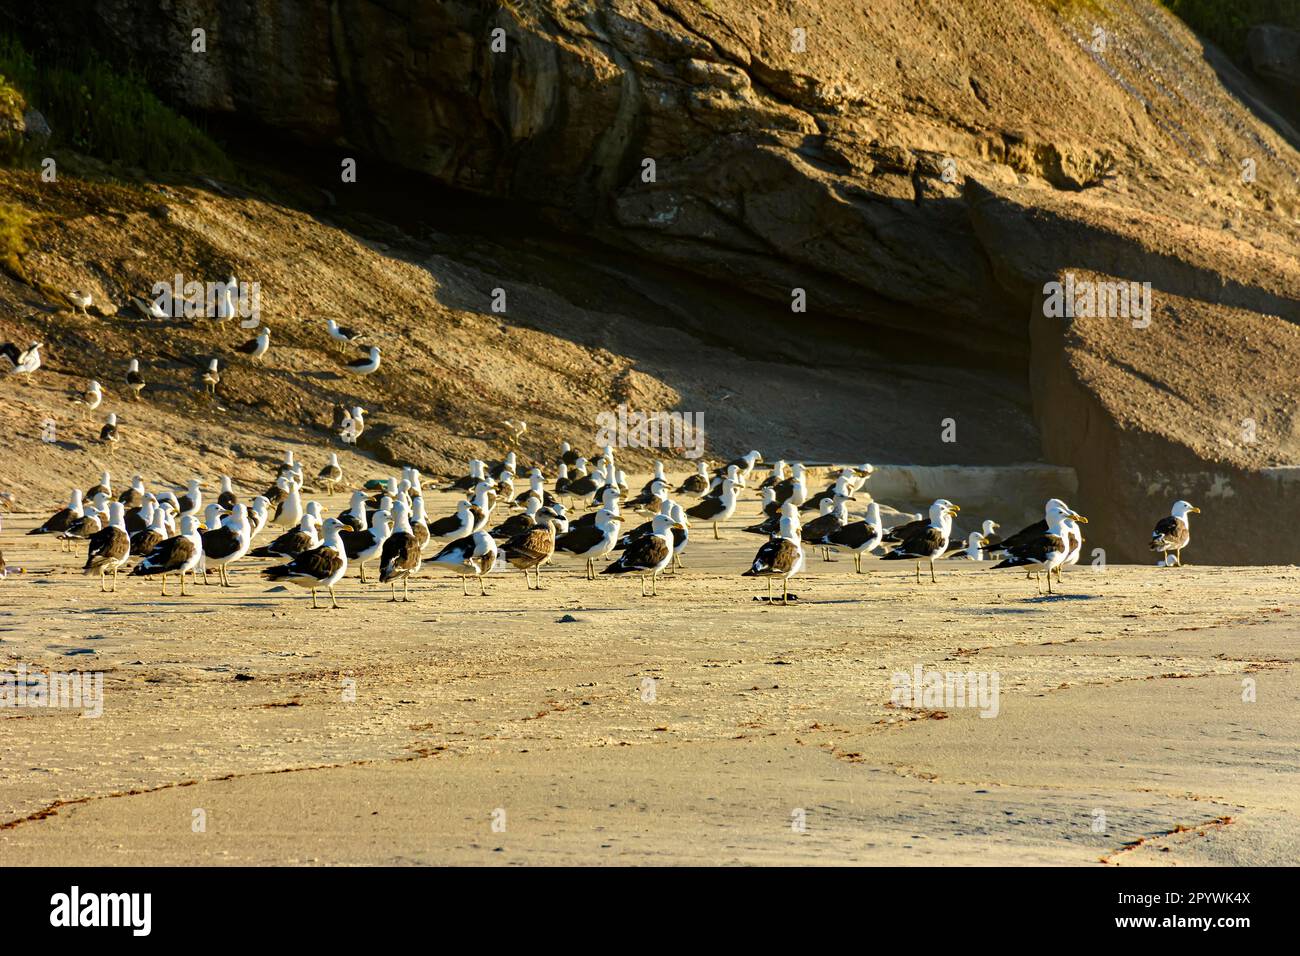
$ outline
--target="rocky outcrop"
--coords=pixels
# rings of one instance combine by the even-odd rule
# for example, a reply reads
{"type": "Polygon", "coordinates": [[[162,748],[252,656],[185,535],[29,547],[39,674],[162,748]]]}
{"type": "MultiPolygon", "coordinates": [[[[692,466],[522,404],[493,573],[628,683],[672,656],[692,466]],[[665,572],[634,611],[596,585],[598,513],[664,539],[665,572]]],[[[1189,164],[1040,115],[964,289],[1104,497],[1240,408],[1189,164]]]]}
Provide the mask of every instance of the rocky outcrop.
{"type": "MultiPolygon", "coordinates": [[[[1112,561],[1150,561],[1149,530],[1175,499],[1187,499],[1203,509],[1194,519],[1195,544],[1187,559],[1207,563],[1300,563],[1300,542],[1284,515],[1300,514],[1300,469],[1273,466],[1277,446],[1300,451],[1300,386],[1294,373],[1300,362],[1300,327],[1262,315],[1153,289],[1150,315],[1136,319],[1117,315],[1067,316],[1049,314],[1045,295],[1040,295],[1030,318],[1032,348],[1031,385],[1045,452],[1054,461],[1071,463],[1079,479],[1079,509],[1093,519],[1088,537],[1112,561]]],[[[1081,270],[1062,271],[1055,279],[1081,289],[1086,283],[1128,283],[1126,278],[1081,270]]]]}
{"type": "MultiPolygon", "coordinates": [[[[339,143],[428,174],[450,185],[535,204],[558,222],[785,303],[804,288],[810,310],[918,333],[977,351],[1024,353],[1023,305],[999,285],[969,222],[960,184],[968,177],[1078,195],[1117,176],[1125,183],[1126,205],[1204,219],[1206,211],[1183,186],[1208,164],[1231,167],[1238,157],[1260,152],[1258,189],[1221,185],[1222,196],[1249,214],[1282,202],[1300,167],[1274,135],[1219,89],[1176,20],[1144,3],[1100,45],[1089,21],[1071,21],[1041,5],[942,0],[924,15],[904,3],[873,6],[869,19],[849,0],[827,0],[810,11],[752,0],[481,3],[339,0],[325,7],[286,0],[196,0],[181,7],[110,0],[71,0],[110,42],[142,63],[167,62],[155,77],[171,98],[194,110],[233,114],[317,142],[339,143]],[[193,29],[205,29],[206,52],[191,51],[193,29]],[[1053,77],[1052,89],[1024,77],[1053,77]]],[[[1029,249],[999,249],[1001,256],[1039,254],[1029,249]]]]}

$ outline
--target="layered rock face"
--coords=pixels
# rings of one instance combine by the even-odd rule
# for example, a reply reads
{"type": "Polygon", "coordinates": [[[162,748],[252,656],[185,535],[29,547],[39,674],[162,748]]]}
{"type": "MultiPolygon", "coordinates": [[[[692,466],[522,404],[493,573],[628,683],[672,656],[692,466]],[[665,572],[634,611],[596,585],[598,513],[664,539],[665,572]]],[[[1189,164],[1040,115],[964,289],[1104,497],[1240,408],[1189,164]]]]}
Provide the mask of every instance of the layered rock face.
{"type": "MultiPolygon", "coordinates": [[[[65,4],[108,48],[132,51],[171,98],[191,109],[235,116],[400,164],[452,186],[532,205],[557,223],[669,265],[785,303],[801,288],[812,312],[916,336],[918,349],[953,350],[1027,368],[1048,459],[1079,469],[1081,509],[1101,504],[1116,481],[1138,480],[1131,454],[1109,456],[1125,477],[1096,471],[1086,453],[1100,430],[1120,449],[1180,448],[1150,496],[1127,499],[1115,519],[1148,529],[1189,477],[1222,466],[1252,471],[1300,461],[1293,371],[1300,347],[1290,330],[1300,319],[1300,134],[1260,101],[1251,81],[1151,0],[882,2],[750,0],[515,0],[507,3],[407,0],[199,0],[158,6],[121,0],[70,0],[65,4]],[[1071,269],[1151,284],[1157,319],[1119,350],[1069,327],[1043,328],[1042,287],[1071,269]],[[1256,439],[1241,453],[1216,440],[1241,383],[1214,371],[1234,366],[1242,343],[1218,332],[1222,315],[1247,316],[1267,330],[1280,378],[1259,382],[1256,439]],[[1131,405],[1127,386],[1103,397],[1092,366],[1133,377],[1166,397],[1149,408],[1131,405]],[[1177,383],[1171,353],[1201,370],[1195,381],[1177,383]],[[192,52],[194,29],[205,30],[206,53],[192,52]],[[1134,446],[1136,426],[1160,441],[1134,446]]],[[[1203,560],[1249,559],[1235,549],[1206,543],[1203,560]]],[[[1281,542],[1268,559],[1296,560],[1300,551],[1281,542]]],[[[1243,506],[1241,494],[1217,503],[1230,515],[1243,506]]]]}

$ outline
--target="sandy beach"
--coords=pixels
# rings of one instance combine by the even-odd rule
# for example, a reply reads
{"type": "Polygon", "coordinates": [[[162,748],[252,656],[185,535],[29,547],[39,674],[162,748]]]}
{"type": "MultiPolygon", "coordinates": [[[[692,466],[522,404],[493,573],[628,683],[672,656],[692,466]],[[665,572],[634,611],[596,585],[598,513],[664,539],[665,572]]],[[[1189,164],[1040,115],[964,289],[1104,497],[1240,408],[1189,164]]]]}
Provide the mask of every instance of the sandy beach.
{"type": "MultiPolygon", "coordinates": [[[[938,585],[913,583],[911,563],[867,561],[868,574],[855,575],[848,554],[826,564],[812,552],[788,609],[753,600],[764,587],[740,576],[762,539],[739,532],[748,517],[728,521],[718,542],[697,526],[681,574],[663,579],[657,598],[641,598],[635,579],[584,580],[581,562],[562,559],[542,575],[545,591],[528,592],[518,571],[490,576],[488,597],[462,595],[459,579],[426,570],[412,587],[413,604],[389,604],[387,587],[361,586],[351,571],[336,611],[313,611],[306,593],[273,590],[257,576],[258,559],[235,565],[232,589],[199,585],[190,597],[159,596],[156,582],[122,578],[114,595],[78,573],[85,548],[66,556],[52,537],[23,537],[38,516],[8,516],[2,546],[12,573],[0,585],[0,668],[104,672],[103,716],[59,709],[1,708],[0,864],[699,864],[1293,864],[1300,852],[1300,680],[1297,675],[1300,570],[1292,567],[1226,568],[1189,566],[1070,568],[1061,596],[1039,596],[1033,579],[960,561],[943,561],[938,585]],[[891,676],[922,670],[998,675],[997,716],[985,718],[976,707],[906,707],[891,703],[891,676]]],[[[431,515],[450,508],[451,495],[428,495],[431,515]]]]}

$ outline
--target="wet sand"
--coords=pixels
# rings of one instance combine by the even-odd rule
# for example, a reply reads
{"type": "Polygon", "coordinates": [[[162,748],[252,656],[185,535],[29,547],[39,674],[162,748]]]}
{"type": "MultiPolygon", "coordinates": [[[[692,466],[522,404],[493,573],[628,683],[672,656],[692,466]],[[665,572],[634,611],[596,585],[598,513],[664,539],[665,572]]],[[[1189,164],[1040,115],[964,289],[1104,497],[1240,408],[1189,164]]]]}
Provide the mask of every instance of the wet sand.
{"type": "MultiPolygon", "coordinates": [[[[160,597],[155,582],[122,578],[114,596],[77,572],[85,552],[63,555],[52,537],[22,537],[36,516],[7,516],[1,545],[13,573],[0,584],[0,666],[104,671],[104,715],[96,719],[61,710],[0,709],[0,864],[647,863],[1294,864],[1300,845],[1300,680],[1297,675],[1300,569],[1115,567],[1066,571],[1063,595],[1043,598],[1023,574],[943,561],[938,585],[913,583],[911,564],[868,560],[869,574],[855,575],[847,554],[825,564],[811,550],[791,608],[753,601],[764,585],[739,576],[761,541],[731,520],[716,543],[707,527],[694,527],[684,573],[663,579],[657,598],[641,598],[635,579],[584,580],[581,562],[563,558],[542,576],[546,591],[528,592],[518,571],[490,576],[489,597],[462,596],[459,579],[427,569],[411,588],[415,604],[388,604],[388,589],[347,580],[338,611],[313,611],[305,592],[270,590],[250,560],[235,566],[232,589],[199,586],[190,598],[160,597]],[[901,708],[890,703],[892,673],[928,670],[999,674],[998,716],[963,707],[901,708]],[[1253,681],[1256,700],[1243,701],[1244,679],[1253,681]]],[[[444,513],[452,497],[429,494],[431,515],[444,513]]]]}

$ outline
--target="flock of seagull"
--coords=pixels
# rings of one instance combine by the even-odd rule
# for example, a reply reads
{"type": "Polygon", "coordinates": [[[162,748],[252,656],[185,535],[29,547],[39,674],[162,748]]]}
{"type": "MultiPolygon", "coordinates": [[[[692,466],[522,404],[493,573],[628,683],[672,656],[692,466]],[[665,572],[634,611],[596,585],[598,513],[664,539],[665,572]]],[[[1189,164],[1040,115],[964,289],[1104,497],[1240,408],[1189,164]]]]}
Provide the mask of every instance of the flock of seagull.
{"type": "MultiPolygon", "coordinates": [[[[11,342],[0,345],[0,376],[14,375],[29,376],[41,367],[43,342],[34,341],[23,347],[11,342]]],[[[358,406],[347,409],[335,404],[333,430],[346,444],[355,444],[363,430],[365,409],[358,406]]],[[[85,388],[71,396],[72,403],[82,413],[98,411],[105,399],[105,390],[99,381],[91,380],[85,388]]],[[[271,328],[263,324],[253,338],[233,348],[253,362],[261,360],[270,349],[271,328]]],[[[369,345],[361,356],[344,364],[345,370],[360,376],[370,375],[380,368],[381,356],[378,345],[369,345]]],[[[138,359],[129,359],[123,378],[124,390],[137,402],[148,385],[138,359]]],[[[99,441],[107,448],[110,458],[115,457],[117,446],[123,436],[116,412],[108,412],[99,433],[99,441]]],[[[333,340],[354,345],[361,343],[365,335],[357,330],[339,326],[333,318],[326,320],[326,334],[333,340]]],[[[211,358],[199,379],[204,391],[214,398],[221,379],[219,358],[211,358]]],[[[133,299],[145,315],[155,318],[168,318],[167,314],[157,303],[137,298],[133,299]]],[[[89,294],[74,290],[66,295],[75,308],[85,312],[94,302],[89,294]]],[[[226,285],[233,288],[237,281],[231,276],[226,285]]]]}
{"type": "MultiPolygon", "coordinates": [[[[266,581],[308,589],[315,609],[320,591],[328,593],[330,609],[340,607],[335,589],[354,566],[362,584],[373,561],[377,583],[389,585],[392,602],[409,601],[409,579],[427,566],[460,576],[464,595],[471,577],[485,596],[487,575],[511,568],[523,571],[527,588],[541,590],[542,568],[562,554],[582,561],[589,581],[599,574],[639,576],[642,596],[654,597],[661,577],[681,569],[693,527],[711,525],[713,538],[720,538],[719,525],[736,514],[743,490],[757,490],[758,521],[742,530],[766,537],[743,575],[767,579],[766,603],[790,604],[789,582],[805,567],[805,550],[852,553],[856,572],[863,573],[863,556],[880,551],[883,560],[914,561],[917,585],[925,562],[935,583],[935,560],[946,557],[1020,568],[1047,578],[1047,592],[1082,555],[1084,518],[1057,497],[1046,502],[1044,519],[1002,539],[992,519],[963,537],[954,537],[953,520],[961,508],[945,498],[934,501],[925,514],[887,528],[865,487],[874,470],[869,464],[832,469],[827,486],[813,491],[813,475],[802,463],[777,461],[763,478],[758,450],[713,469],[701,460],[695,472],[674,485],[658,461],[651,479],[634,495],[610,445],[589,461],[564,442],[551,481],[539,466],[523,471],[516,450],[495,461],[471,460],[465,474],[436,489],[461,495],[451,514],[432,518],[425,510],[424,477],[415,467],[353,490],[347,508],[334,515],[310,497],[304,465],[288,450],[270,487],[247,502],[240,500],[225,475],[214,500],[208,500],[197,477],[183,491],[149,490],[139,474],[118,494],[107,471],[89,490],[73,489],[69,503],[28,534],[56,536],[67,548],[86,541],[85,575],[98,575],[101,591],[116,591],[118,573],[158,578],[165,596],[169,577],[179,577],[181,595],[187,595],[186,576],[231,587],[230,567],[251,558],[274,559],[259,572],[266,581]],[[849,515],[850,503],[868,501],[863,517],[849,515]],[[280,533],[258,545],[274,526],[280,533]],[[781,582],[779,603],[772,587],[781,582]]],[[[1189,541],[1188,515],[1200,510],[1180,500],[1152,532],[1151,549],[1162,554],[1161,565],[1175,566],[1189,541]]],[[[311,481],[311,488],[332,495],[346,482],[336,453],[311,481]]],[[[510,421],[511,438],[518,440],[527,425],[510,421]]]]}

